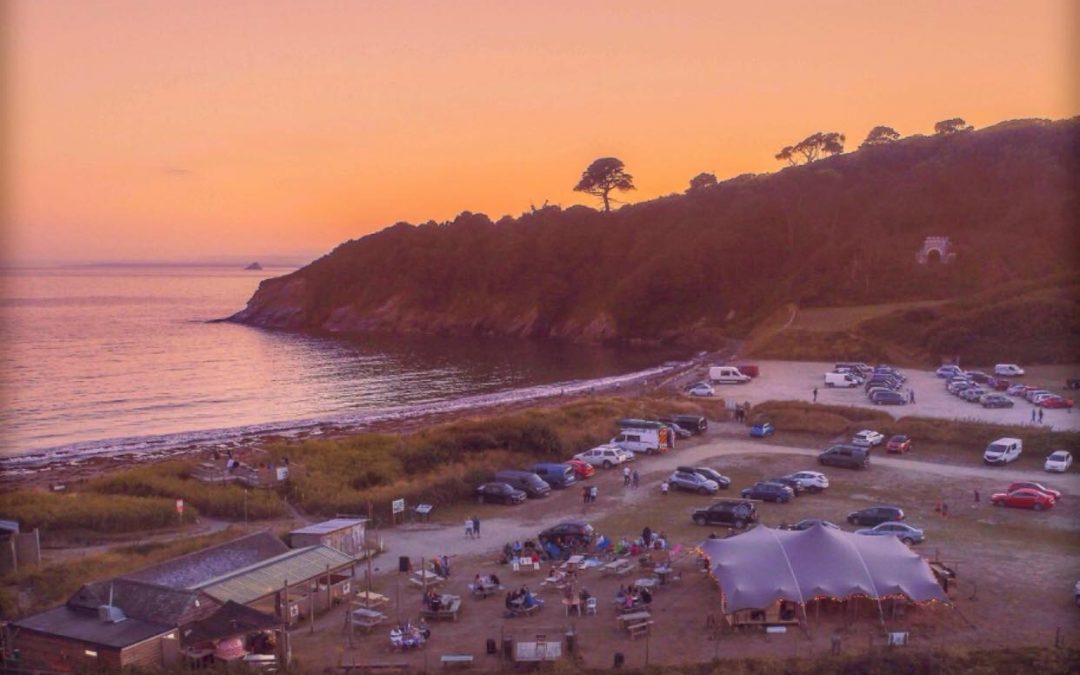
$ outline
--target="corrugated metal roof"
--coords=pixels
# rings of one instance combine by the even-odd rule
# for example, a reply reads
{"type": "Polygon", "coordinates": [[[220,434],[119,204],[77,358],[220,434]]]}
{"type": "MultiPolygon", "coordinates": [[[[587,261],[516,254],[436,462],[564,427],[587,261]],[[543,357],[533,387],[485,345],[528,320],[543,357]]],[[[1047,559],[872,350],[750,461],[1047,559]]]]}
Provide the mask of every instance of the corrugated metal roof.
{"type": "Polygon", "coordinates": [[[190,590],[201,590],[208,595],[222,602],[231,601],[246,604],[280,590],[286,582],[292,585],[316,578],[325,573],[328,566],[332,570],[351,565],[355,562],[352,557],[328,546],[318,545],[292,551],[194,586],[190,590]]]}
{"type": "Polygon", "coordinates": [[[2,530],[14,533],[20,533],[20,527],[18,522],[10,520],[0,520],[0,530],[2,530]]]}
{"type": "Polygon", "coordinates": [[[229,574],[235,570],[245,568],[276,557],[291,550],[284,542],[268,530],[262,530],[230,541],[161,562],[149,567],[124,575],[125,578],[175,589],[193,588],[229,574]]]}
{"type": "Polygon", "coordinates": [[[356,526],[365,523],[367,519],[357,519],[337,518],[310,525],[300,529],[294,530],[289,534],[312,534],[321,535],[356,526]]]}

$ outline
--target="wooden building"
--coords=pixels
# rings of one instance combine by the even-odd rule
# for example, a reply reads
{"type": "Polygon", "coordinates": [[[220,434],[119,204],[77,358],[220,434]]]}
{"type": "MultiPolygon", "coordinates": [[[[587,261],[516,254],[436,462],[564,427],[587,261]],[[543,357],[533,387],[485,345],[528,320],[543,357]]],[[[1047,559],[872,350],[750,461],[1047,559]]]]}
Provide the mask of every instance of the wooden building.
{"type": "Polygon", "coordinates": [[[343,552],[355,558],[361,557],[365,548],[365,530],[367,520],[362,518],[337,518],[304,527],[290,532],[290,545],[294,548],[301,548],[316,545],[323,545],[331,547],[343,552]]]}

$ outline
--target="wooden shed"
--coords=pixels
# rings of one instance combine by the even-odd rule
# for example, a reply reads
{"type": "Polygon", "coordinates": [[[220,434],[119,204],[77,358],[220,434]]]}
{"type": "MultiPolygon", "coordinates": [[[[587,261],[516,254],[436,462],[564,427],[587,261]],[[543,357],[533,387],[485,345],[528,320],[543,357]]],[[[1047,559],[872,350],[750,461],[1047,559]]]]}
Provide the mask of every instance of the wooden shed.
{"type": "Polygon", "coordinates": [[[304,527],[290,532],[290,546],[295,549],[318,545],[328,546],[356,558],[360,557],[364,550],[366,519],[360,518],[337,518],[304,527]]]}

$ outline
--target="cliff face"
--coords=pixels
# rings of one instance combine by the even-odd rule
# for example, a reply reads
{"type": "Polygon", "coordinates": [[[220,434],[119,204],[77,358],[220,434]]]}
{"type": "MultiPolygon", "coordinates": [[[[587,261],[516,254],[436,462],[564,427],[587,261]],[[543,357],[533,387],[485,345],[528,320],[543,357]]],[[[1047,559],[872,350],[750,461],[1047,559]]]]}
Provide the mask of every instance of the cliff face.
{"type": "Polygon", "coordinates": [[[944,137],[915,137],[760,176],[743,176],[690,194],[661,198],[604,214],[585,207],[550,207],[493,223],[485,216],[465,212],[451,223],[399,224],[340,247],[291,275],[264,281],[246,306],[230,320],[264,327],[336,331],[537,337],[589,342],[634,341],[705,343],[723,335],[740,335],[785,302],[807,305],[858,304],[965,295],[1006,282],[1036,278],[1074,269],[1076,245],[1078,119],[1057,121],[1018,121],[944,137]],[[925,236],[950,236],[957,256],[949,265],[917,265],[914,256],[925,236]]]}

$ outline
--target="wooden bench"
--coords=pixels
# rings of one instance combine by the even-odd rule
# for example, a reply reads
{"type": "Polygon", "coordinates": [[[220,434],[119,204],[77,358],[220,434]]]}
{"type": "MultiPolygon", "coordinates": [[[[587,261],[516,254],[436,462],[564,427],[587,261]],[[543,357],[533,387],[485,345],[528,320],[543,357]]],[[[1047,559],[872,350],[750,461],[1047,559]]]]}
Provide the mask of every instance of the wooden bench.
{"type": "Polygon", "coordinates": [[[472,667],[473,663],[473,655],[468,655],[453,654],[449,655],[442,655],[440,660],[443,668],[456,668],[467,669],[472,667]]]}
{"type": "Polygon", "coordinates": [[[409,668],[409,664],[405,663],[343,663],[338,667],[347,675],[355,670],[362,672],[406,672],[409,668]]]}
{"type": "Polygon", "coordinates": [[[626,627],[632,639],[636,639],[640,635],[645,635],[650,631],[650,627],[655,623],[651,619],[637,623],[631,624],[626,627]]]}

